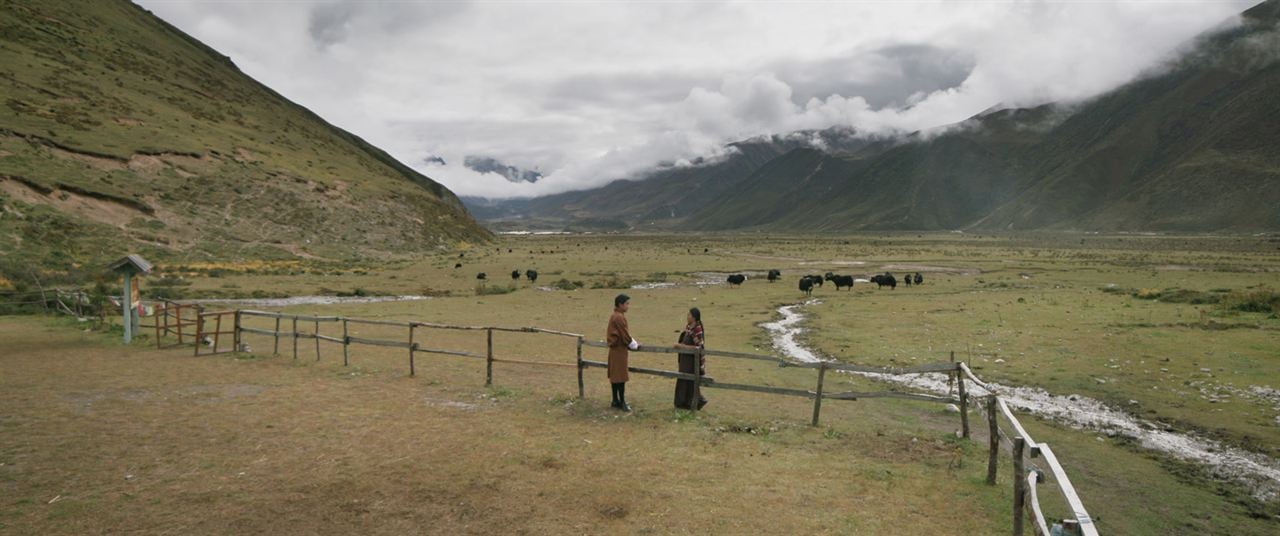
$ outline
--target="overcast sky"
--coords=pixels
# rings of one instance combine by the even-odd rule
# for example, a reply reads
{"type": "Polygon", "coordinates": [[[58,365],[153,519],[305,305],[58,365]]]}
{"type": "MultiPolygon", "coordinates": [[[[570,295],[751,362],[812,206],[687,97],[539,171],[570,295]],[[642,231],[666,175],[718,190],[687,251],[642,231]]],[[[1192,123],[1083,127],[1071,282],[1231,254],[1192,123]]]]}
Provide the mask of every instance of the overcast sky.
{"type": "Polygon", "coordinates": [[[741,2],[461,2],[277,0],[273,2],[137,0],[141,5],[232,58],[244,72],[344,129],[354,132],[461,195],[500,197],[541,195],[596,186],[640,172],[656,164],[719,154],[725,142],[761,135],[845,125],[870,135],[887,135],[955,123],[995,105],[1028,105],[1085,99],[1157,69],[1195,35],[1231,20],[1257,0],[1186,2],[741,2]],[[461,165],[467,155],[491,157],[509,165],[542,172],[541,182],[513,184],[497,174],[473,172],[461,165]]]}

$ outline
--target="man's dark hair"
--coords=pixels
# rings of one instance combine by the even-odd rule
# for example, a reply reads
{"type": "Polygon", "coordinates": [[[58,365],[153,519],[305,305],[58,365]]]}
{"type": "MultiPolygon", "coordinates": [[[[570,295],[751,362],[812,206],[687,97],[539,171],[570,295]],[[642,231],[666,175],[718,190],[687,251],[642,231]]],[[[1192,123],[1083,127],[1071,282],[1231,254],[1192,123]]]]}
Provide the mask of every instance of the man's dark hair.
{"type": "Polygon", "coordinates": [[[614,301],[615,307],[619,307],[623,304],[628,302],[631,298],[625,294],[620,294],[616,296],[614,301]]]}

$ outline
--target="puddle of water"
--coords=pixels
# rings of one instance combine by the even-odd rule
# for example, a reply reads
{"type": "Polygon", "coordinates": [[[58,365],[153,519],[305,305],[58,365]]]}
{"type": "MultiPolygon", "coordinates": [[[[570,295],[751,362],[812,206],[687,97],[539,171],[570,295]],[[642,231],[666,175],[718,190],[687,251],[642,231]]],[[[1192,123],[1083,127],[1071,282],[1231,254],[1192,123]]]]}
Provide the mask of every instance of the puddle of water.
{"type": "MultiPolygon", "coordinates": [[[[1255,498],[1266,502],[1280,498],[1280,461],[1264,455],[1227,447],[1215,441],[1189,434],[1167,431],[1159,424],[1139,419],[1122,411],[1114,409],[1095,399],[1074,395],[1064,396],[1052,394],[1040,388],[1001,385],[988,382],[999,395],[1012,408],[1081,429],[1134,438],[1144,447],[1208,466],[1215,477],[1235,480],[1249,487],[1255,498]]],[[[786,356],[803,362],[817,362],[823,359],[797,341],[796,337],[803,331],[798,325],[805,317],[797,310],[804,306],[821,303],[818,299],[780,307],[781,320],[760,325],[769,332],[776,348],[786,356]]],[[[951,395],[947,374],[919,374],[898,376],[873,373],[853,373],[872,379],[936,394],[951,395]]],[[[973,396],[986,396],[989,392],[975,385],[970,388],[973,396]]]]}

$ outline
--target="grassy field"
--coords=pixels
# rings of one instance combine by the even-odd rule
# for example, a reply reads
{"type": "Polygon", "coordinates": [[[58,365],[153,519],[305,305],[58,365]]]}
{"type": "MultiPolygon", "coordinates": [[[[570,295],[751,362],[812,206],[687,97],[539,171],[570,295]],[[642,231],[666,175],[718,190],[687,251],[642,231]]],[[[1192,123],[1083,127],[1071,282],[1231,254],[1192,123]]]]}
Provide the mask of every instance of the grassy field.
{"type": "MultiPolygon", "coordinates": [[[[573,368],[497,364],[494,388],[484,388],[483,363],[459,357],[419,357],[417,378],[409,378],[403,350],[353,346],[351,367],[341,367],[341,347],[302,341],[300,360],[271,356],[271,339],[250,335],[251,354],[192,359],[187,351],[130,347],[39,318],[1,320],[4,407],[0,446],[0,523],[17,533],[106,531],[466,532],[799,533],[902,534],[995,534],[1008,530],[1008,467],[997,488],[985,487],[985,436],[978,427],[972,443],[953,438],[959,420],[932,404],[882,400],[824,403],[822,427],[808,427],[808,400],[709,390],[710,406],[697,416],[671,409],[671,382],[640,376],[627,389],[636,413],[625,417],[609,410],[603,371],[589,369],[586,400],[578,402],[573,368]]],[[[1280,284],[1278,244],[1268,237],[922,236],[910,235],[847,237],[511,236],[496,243],[378,266],[240,265],[169,267],[170,292],[198,294],[427,294],[432,299],[408,302],[290,307],[291,312],[562,329],[600,338],[614,293],[636,284],[674,284],[633,290],[632,331],[646,345],[673,342],[688,306],[702,308],[710,348],[768,352],[769,338],[757,324],[775,318],[775,307],[803,300],[794,283],[799,273],[923,272],[925,285],[889,291],[860,284],[851,292],[822,287],[809,307],[807,343],[824,354],[859,363],[905,364],[946,359],[951,350],[991,380],[1095,397],[1175,429],[1201,433],[1273,457],[1280,435],[1276,402],[1250,395],[1252,387],[1280,387],[1280,323],[1271,312],[1246,312],[1280,284]],[[783,283],[754,278],[741,288],[695,285],[722,272],[783,270],[783,283]],[[508,279],[513,269],[540,271],[538,283],[508,279]],[[482,270],[490,278],[481,292],[474,276],[482,270]]],[[[1035,437],[1052,444],[1105,534],[1271,534],[1278,528],[1276,504],[1260,503],[1234,484],[1209,480],[1203,471],[1116,439],[1027,419],[1035,437]]],[[[813,372],[749,362],[712,360],[708,373],[719,380],[812,389],[813,372]]],[[[551,336],[496,334],[498,356],[572,363],[572,341],[551,336]]],[[[481,334],[427,331],[419,336],[428,346],[483,351],[481,334]]],[[[404,338],[403,329],[361,326],[354,336],[404,338]]],[[[637,365],[671,369],[674,357],[649,354],[634,358],[637,365]]],[[[840,376],[827,389],[869,389],[866,381],[840,376]]]]}

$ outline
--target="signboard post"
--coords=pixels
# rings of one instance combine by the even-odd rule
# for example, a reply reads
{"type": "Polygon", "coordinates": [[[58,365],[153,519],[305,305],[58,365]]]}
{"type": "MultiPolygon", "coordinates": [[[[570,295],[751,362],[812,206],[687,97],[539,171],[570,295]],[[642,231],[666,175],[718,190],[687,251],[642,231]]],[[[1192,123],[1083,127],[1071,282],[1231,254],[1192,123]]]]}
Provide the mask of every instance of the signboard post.
{"type": "Polygon", "coordinates": [[[140,301],[139,287],[137,278],[151,272],[152,266],[148,261],[135,254],[130,254],[111,264],[108,268],[112,272],[121,274],[123,278],[123,287],[121,296],[124,332],[123,341],[127,344],[131,342],[133,334],[137,329],[139,322],[138,318],[137,305],[140,301]]]}

